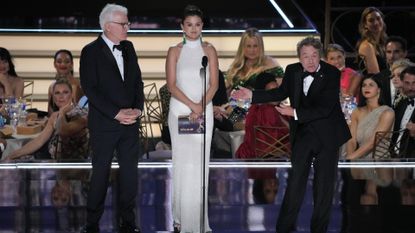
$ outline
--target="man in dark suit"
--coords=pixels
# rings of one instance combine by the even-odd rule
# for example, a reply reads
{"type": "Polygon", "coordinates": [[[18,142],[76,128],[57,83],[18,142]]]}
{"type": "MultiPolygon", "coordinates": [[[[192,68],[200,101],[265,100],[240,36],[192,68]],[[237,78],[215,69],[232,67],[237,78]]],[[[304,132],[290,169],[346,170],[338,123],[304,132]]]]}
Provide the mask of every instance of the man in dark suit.
{"type": "Polygon", "coordinates": [[[404,94],[407,98],[399,102],[395,108],[395,117],[394,131],[404,130],[399,134],[394,134],[392,138],[393,145],[398,141],[400,141],[399,145],[400,151],[396,151],[400,154],[398,157],[415,158],[415,110],[414,112],[415,107],[414,103],[415,93],[415,67],[409,66],[401,72],[401,76],[402,86],[404,94]]]}
{"type": "Polygon", "coordinates": [[[382,70],[377,74],[375,78],[380,78],[382,83],[382,90],[381,97],[384,103],[390,107],[394,107],[396,98],[399,94],[396,89],[392,83],[392,76],[391,69],[394,62],[398,60],[406,58],[407,54],[407,42],[404,38],[397,36],[389,36],[385,44],[385,50],[387,63],[388,67],[386,69],[382,70]]]}
{"type": "Polygon", "coordinates": [[[87,224],[82,232],[99,232],[99,221],[104,211],[104,204],[114,151],[116,151],[119,168],[118,174],[119,198],[119,232],[140,232],[135,223],[135,199],[137,194],[138,174],[137,167],[139,152],[139,136],[138,132],[139,124],[138,118],[141,114],[144,101],[143,84],[135,50],[132,43],[126,40],[129,27],[126,8],[122,6],[108,3],[102,10],[99,19],[103,33],[94,41],[82,49],[80,60],[80,70],[81,84],[89,102],[88,124],[90,132],[90,140],[93,152],[92,163],[92,173],[87,202],[87,224]]]}
{"type": "Polygon", "coordinates": [[[314,168],[313,194],[314,202],[314,207],[311,224],[311,232],[316,233],[327,232],[336,178],[339,149],[351,136],[340,106],[339,98],[340,88],[340,71],[335,67],[321,61],[322,43],[317,39],[308,36],[297,44],[297,53],[301,62],[287,66],[283,81],[279,88],[266,91],[256,91],[252,92],[244,88],[233,94],[235,98],[252,98],[252,103],[275,101],[281,101],[289,97],[292,106],[282,105],[276,108],[283,115],[291,116],[290,123],[290,141],[292,146],[291,167],[289,174],[288,183],[278,220],[276,228],[277,233],[285,233],[293,230],[305,193],[310,168],[312,163],[314,168]]]}

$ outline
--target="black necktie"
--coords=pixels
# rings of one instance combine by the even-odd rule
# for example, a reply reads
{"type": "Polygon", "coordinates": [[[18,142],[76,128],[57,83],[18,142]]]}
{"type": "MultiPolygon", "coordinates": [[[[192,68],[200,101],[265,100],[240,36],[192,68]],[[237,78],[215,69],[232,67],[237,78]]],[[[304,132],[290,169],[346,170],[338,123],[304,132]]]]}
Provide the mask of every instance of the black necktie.
{"type": "Polygon", "coordinates": [[[409,105],[414,106],[414,99],[412,98],[408,98],[407,101],[408,101],[408,105],[411,104],[409,105]]]}
{"type": "Polygon", "coordinates": [[[115,49],[119,49],[117,50],[122,51],[123,47],[121,44],[117,44],[119,45],[113,45],[113,52],[114,50],[115,49]]]}

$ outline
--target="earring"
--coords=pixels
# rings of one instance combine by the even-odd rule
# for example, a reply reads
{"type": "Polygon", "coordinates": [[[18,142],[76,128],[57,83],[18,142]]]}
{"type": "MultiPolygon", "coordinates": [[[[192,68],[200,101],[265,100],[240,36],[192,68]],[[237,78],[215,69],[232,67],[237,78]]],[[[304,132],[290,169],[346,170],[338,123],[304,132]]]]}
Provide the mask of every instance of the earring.
{"type": "Polygon", "coordinates": [[[183,45],[186,44],[186,37],[184,32],[183,35],[183,45]]]}
{"type": "Polygon", "coordinates": [[[199,36],[200,39],[200,42],[203,43],[202,34],[200,34],[200,38],[199,36]]]}

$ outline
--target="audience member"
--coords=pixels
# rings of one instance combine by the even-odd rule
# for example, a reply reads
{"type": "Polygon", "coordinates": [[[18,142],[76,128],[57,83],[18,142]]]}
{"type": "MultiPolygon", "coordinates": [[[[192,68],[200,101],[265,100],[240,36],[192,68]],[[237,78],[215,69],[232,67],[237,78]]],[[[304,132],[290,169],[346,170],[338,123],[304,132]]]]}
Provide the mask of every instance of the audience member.
{"type": "Polygon", "coordinates": [[[337,44],[329,44],[325,52],[325,57],[327,62],[332,65],[336,67],[341,71],[340,88],[343,97],[349,96],[349,97],[358,95],[358,91],[360,83],[362,79],[360,74],[354,70],[346,66],[345,60],[346,56],[345,55],[345,51],[341,45],[337,44]]]}
{"type": "MultiPolygon", "coordinates": [[[[350,129],[352,137],[347,144],[347,159],[355,160],[358,159],[378,159],[378,154],[372,152],[375,145],[376,144],[375,139],[376,132],[383,131],[389,131],[392,129],[394,120],[394,111],[388,106],[383,104],[382,100],[380,98],[382,89],[380,80],[373,77],[366,76],[363,80],[361,88],[361,94],[359,98],[359,105],[353,112],[351,118],[351,124],[350,129]]],[[[356,179],[367,179],[366,184],[365,192],[361,197],[361,204],[377,204],[378,201],[376,189],[377,185],[385,186],[389,185],[392,180],[391,169],[352,169],[352,176],[356,179]]]]}
{"type": "Polygon", "coordinates": [[[52,113],[45,127],[42,131],[39,136],[30,141],[21,148],[13,152],[5,159],[10,160],[18,159],[26,155],[30,155],[42,147],[46,143],[48,142],[48,148],[51,158],[58,160],[73,159],[82,159],[88,157],[89,141],[89,136],[87,126],[87,112],[82,110],[72,103],[72,88],[68,81],[64,79],[58,79],[54,84],[52,89],[53,101],[58,110],[52,113]]]}
{"type": "Polygon", "coordinates": [[[381,11],[374,7],[368,7],[362,12],[358,28],[361,37],[357,44],[358,57],[357,58],[359,68],[363,75],[372,75],[378,73],[382,70],[386,68],[385,53],[385,44],[387,36],[386,33],[386,26],[383,19],[383,15],[381,11]]]}
{"type": "Polygon", "coordinates": [[[19,98],[23,97],[24,87],[24,82],[22,78],[18,77],[17,73],[16,73],[14,64],[11,57],[10,53],[7,49],[0,47],[0,83],[4,86],[5,90],[5,96],[8,97],[14,97],[19,98]]]}
{"type": "Polygon", "coordinates": [[[401,72],[400,76],[402,83],[402,89],[403,93],[407,98],[397,103],[395,109],[396,117],[394,125],[394,131],[402,131],[398,134],[393,135],[392,140],[392,144],[394,145],[398,143],[395,156],[400,157],[415,158],[415,114],[414,110],[415,108],[414,104],[415,92],[415,66],[409,66],[401,72]]]}
{"type": "Polygon", "coordinates": [[[395,87],[400,78],[394,79],[394,76],[391,71],[393,63],[398,60],[403,59],[407,56],[407,43],[405,39],[401,37],[397,36],[391,36],[386,40],[386,44],[385,48],[386,52],[386,57],[388,68],[381,70],[380,75],[382,82],[383,91],[382,92],[382,97],[385,104],[391,107],[393,107],[395,103],[395,99],[400,95],[395,87]]]}
{"type": "MultiPolygon", "coordinates": [[[[73,92],[72,95],[72,99],[73,103],[78,103],[81,97],[84,95],[80,84],[80,80],[74,77],[73,66],[73,55],[69,50],[61,49],[56,52],[54,56],[54,65],[56,72],[55,81],[62,78],[68,80],[72,87],[73,92]]],[[[48,111],[50,115],[53,111],[51,108],[52,89],[53,83],[49,86],[48,94],[48,98],[49,100],[48,111]]]]}
{"type": "Polygon", "coordinates": [[[415,64],[411,62],[407,59],[400,59],[395,61],[392,65],[390,69],[392,74],[390,79],[392,83],[390,87],[391,92],[385,91],[392,94],[389,95],[389,100],[392,100],[392,107],[394,107],[402,100],[406,98],[402,90],[403,86],[400,76],[401,72],[405,69],[410,66],[414,66],[415,64]]]}

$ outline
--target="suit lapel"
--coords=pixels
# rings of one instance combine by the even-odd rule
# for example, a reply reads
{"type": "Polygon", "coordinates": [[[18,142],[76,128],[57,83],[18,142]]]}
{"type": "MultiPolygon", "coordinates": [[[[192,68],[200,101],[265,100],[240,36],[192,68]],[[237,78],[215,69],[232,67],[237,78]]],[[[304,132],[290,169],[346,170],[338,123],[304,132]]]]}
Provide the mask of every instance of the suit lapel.
{"type": "Polygon", "coordinates": [[[299,106],[300,100],[301,92],[303,92],[303,81],[302,77],[303,73],[302,68],[297,72],[295,73],[294,78],[294,95],[293,102],[292,104],[294,108],[297,108],[299,106]]]}
{"type": "MultiPolygon", "coordinates": [[[[121,73],[119,69],[115,58],[110,49],[105,42],[100,36],[99,39],[101,43],[101,50],[104,55],[111,63],[114,69],[116,69],[118,71],[119,77],[122,81],[121,73]]],[[[126,62],[124,58],[124,71],[125,69],[125,62],[126,62]]]]}
{"type": "Polygon", "coordinates": [[[323,86],[324,81],[325,77],[323,72],[321,72],[321,69],[323,68],[320,68],[319,72],[317,72],[312,83],[311,84],[307,95],[309,96],[315,94],[313,93],[318,93],[323,86]]]}

